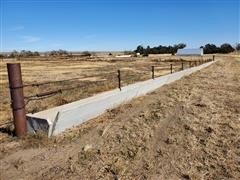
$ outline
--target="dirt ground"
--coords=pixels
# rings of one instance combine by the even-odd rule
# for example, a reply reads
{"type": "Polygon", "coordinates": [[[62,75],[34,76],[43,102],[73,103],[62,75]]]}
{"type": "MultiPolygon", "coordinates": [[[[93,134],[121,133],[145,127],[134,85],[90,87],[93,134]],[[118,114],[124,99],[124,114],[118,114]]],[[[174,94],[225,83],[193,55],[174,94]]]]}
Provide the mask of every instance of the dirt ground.
{"type": "Polygon", "coordinates": [[[219,61],[209,67],[171,84],[167,85],[152,93],[134,100],[130,103],[109,111],[103,115],[69,131],[57,137],[49,139],[42,135],[31,136],[21,140],[14,139],[10,142],[3,142],[0,146],[0,179],[172,179],[240,179],[240,58],[221,57],[219,61]]]}

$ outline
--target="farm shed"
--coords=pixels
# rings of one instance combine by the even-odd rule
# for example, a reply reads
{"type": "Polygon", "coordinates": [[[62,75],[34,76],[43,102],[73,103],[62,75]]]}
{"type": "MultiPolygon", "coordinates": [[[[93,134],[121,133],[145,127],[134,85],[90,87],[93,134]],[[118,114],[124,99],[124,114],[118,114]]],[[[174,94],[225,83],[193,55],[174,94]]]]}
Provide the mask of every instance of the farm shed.
{"type": "Polygon", "coordinates": [[[192,56],[190,55],[198,56],[202,56],[203,54],[203,48],[198,48],[196,49],[178,49],[177,54],[175,55],[186,56],[192,56]]]}

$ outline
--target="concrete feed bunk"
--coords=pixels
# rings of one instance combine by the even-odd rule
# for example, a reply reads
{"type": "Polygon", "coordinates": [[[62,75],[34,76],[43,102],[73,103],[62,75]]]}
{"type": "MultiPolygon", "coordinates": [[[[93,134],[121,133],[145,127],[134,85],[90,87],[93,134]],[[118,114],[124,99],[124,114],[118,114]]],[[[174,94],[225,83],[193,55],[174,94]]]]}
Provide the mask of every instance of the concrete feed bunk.
{"type": "Polygon", "coordinates": [[[216,61],[212,61],[204,64],[181,71],[156,78],[153,80],[151,79],[146,81],[140,82],[127,86],[123,87],[121,91],[118,89],[113,90],[98,94],[98,95],[77,101],[64,105],[53,108],[33,114],[28,114],[28,132],[35,132],[40,129],[43,130],[48,131],[48,136],[56,135],[71,127],[76,126],[86,121],[96,117],[103,113],[108,109],[114,108],[121,104],[129,101],[132,99],[145,94],[151,92],[160,87],[166,84],[168,84],[197,71],[210,65],[216,61]]]}

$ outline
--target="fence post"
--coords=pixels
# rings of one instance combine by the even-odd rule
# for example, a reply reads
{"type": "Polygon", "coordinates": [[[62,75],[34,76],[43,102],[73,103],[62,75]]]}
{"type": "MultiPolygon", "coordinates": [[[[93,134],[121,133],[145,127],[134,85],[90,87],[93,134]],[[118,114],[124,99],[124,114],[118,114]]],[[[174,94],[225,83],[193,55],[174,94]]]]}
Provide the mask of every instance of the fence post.
{"type": "Polygon", "coordinates": [[[154,66],[152,66],[152,79],[156,78],[154,76],[154,66]]]}
{"type": "Polygon", "coordinates": [[[118,86],[121,92],[121,77],[120,70],[118,70],[118,86]]]}
{"type": "Polygon", "coordinates": [[[213,61],[215,61],[215,55],[213,55],[213,61]]]}
{"type": "Polygon", "coordinates": [[[197,66],[197,61],[195,61],[195,66],[197,66]]]}
{"type": "Polygon", "coordinates": [[[189,68],[191,68],[191,61],[189,61],[189,68]]]}
{"type": "Polygon", "coordinates": [[[11,105],[12,109],[15,132],[18,137],[22,137],[22,136],[26,135],[27,131],[27,127],[26,116],[25,106],[23,90],[23,85],[22,81],[21,68],[20,63],[7,63],[7,67],[8,73],[9,84],[11,99],[11,105]]]}
{"type": "Polygon", "coordinates": [[[173,66],[174,65],[170,64],[171,75],[173,72],[173,66]]]}
{"type": "Polygon", "coordinates": [[[184,63],[182,61],[182,70],[184,70],[184,63]]]}

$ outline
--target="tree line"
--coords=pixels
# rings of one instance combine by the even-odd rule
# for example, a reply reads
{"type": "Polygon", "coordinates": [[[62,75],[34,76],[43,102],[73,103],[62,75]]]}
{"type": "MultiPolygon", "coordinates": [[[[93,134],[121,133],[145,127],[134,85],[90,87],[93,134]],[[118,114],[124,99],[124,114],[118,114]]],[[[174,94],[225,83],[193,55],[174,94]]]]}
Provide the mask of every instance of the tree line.
{"type": "MultiPolygon", "coordinates": [[[[147,56],[149,54],[176,54],[176,53],[178,49],[182,49],[186,47],[186,43],[180,43],[178,44],[166,46],[161,45],[154,47],[147,46],[145,49],[145,47],[141,45],[137,46],[136,50],[133,51],[133,53],[139,53],[143,55],[143,56],[147,56]]],[[[240,43],[237,43],[234,47],[231,45],[227,43],[225,43],[219,46],[217,46],[214,44],[207,43],[206,45],[199,47],[204,49],[204,54],[210,54],[221,53],[225,54],[226,53],[230,53],[236,50],[236,51],[240,51],[240,43]]],[[[0,54],[0,58],[7,57],[13,58],[16,57],[27,57],[40,56],[40,53],[36,51],[28,51],[24,50],[17,52],[19,51],[14,50],[9,54],[8,55],[4,54],[0,54]]],[[[65,50],[64,50],[58,49],[60,50],[54,50],[47,53],[45,53],[49,56],[69,56],[72,54],[71,53],[65,50]]],[[[85,52],[82,52],[82,56],[90,56],[94,54],[87,51],[83,51],[85,52]]],[[[127,51],[128,54],[132,54],[131,51],[127,51]]]]}
{"type": "Polygon", "coordinates": [[[240,49],[240,44],[238,43],[235,48],[231,45],[227,43],[225,43],[220,46],[219,47],[214,44],[206,44],[205,46],[201,46],[202,49],[203,47],[204,53],[205,54],[209,54],[220,53],[224,54],[234,52],[235,50],[239,51],[240,49]]]}
{"type": "MultiPolygon", "coordinates": [[[[7,57],[11,58],[22,57],[33,57],[40,56],[40,53],[37,51],[32,51],[24,50],[18,51],[14,50],[9,54],[0,54],[0,57],[7,57]]],[[[59,56],[70,55],[70,53],[69,52],[65,50],[60,49],[58,50],[53,50],[49,52],[44,53],[49,56],[59,56]]]]}
{"type": "Polygon", "coordinates": [[[23,50],[18,52],[18,51],[15,50],[11,52],[8,57],[12,58],[17,57],[29,57],[36,56],[40,56],[39,52],[35,51],[31,51],[23,50]]]}
{"type": "MultiPolygon", "coordinates": [[[[10,54],[4,53],[6,54],[0,54],[0,58],[5,58],[7,57],[12,58],[25,57],[29,57],[40,56],[40,53],[36,51],[32,52],[34,51],[25,51],[27,50],[17,51],[16,50],[12,51],[10,54]]],[[[44,53],[45,56],[70,56],[68,57],[72,56],[72,53],[68,51],[60,49],[58,50],[54,50],[47,52],[44,53]]],[[[81,52],[80,56],[85,57],[89,57],[96,54],[94,52],[84,51],[82,52],[81,52]]]]}
{"type": "Polygon", "coordinates": [[[137,46],[136,50],[133,52],[139,53],[145,56],[147,56],[149,54],[174,54],[176,53],[178,49],[182,49],[186,47],[186,44],[182,43],[181,43],[176,45],[170,46],[172,45],[166,46],[160,45],[156,47],[152,47],[152,48],[149,46],[148,45],[145,49],[142,45],[137,46]]]}
{"type": "MultiPolygon", "coordinates": [[[[180,43],[180,44],[165,46],[160,45],[156,47],[152,47],[148,46],[145,48],[145,47],[141,45],[137,46],[136,50],[134,50],[135,53],[139,53],[145,56],[146,56],[149,54],[176,54],[176,53],[178,49],[182,49],[186,47],[186,44],[184,43],[180,43]]],[[[227,43],[225,43],[219,46],[219,47],[214,44],[210,44],[210,43],[203,46],[199,47],[204,49],[204,54],[208,54],[221,53],[225,54],[226,53],[230,53],[236,50],[239,51],[240,51],[240,43],[237,43],[235,47],[227,43]]]]}

